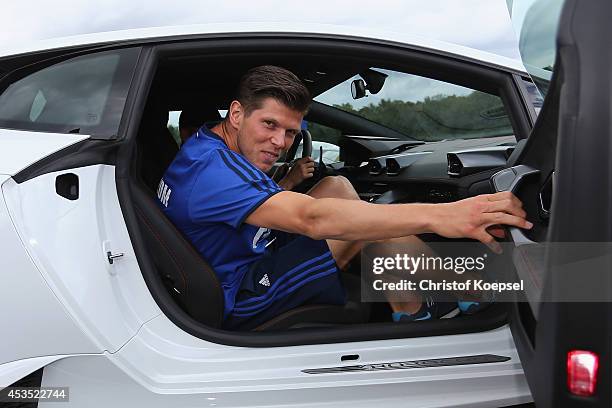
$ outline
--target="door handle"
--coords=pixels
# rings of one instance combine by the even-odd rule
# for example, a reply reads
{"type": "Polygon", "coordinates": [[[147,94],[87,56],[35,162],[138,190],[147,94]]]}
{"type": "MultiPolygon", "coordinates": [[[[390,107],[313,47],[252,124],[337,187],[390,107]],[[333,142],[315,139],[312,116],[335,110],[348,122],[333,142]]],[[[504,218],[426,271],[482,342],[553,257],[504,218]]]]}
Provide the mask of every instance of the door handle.
{"type": "MultiPolygon", "coordinates": [[[[531,176],[538,175],[541,171],[526,165],[519,165],[504,169],[494,174],[491,178],[491,183],[494,191],[499,192],[508,191],[515,193],[522,182],[527,178],[531,176]]],[[[523,245],[535,244],[536,242],[528,238],[521,229],[514,227],[508,227],[513,241],[517,247],[523,245]]]]}

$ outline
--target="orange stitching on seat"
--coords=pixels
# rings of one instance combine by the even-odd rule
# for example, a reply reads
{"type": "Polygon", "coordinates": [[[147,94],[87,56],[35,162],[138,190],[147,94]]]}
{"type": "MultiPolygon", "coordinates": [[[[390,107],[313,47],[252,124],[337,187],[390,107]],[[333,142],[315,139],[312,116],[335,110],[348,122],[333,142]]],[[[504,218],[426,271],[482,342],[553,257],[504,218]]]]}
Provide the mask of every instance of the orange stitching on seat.
{"type": "MultiPolygon", "coordinates": [[[[138,213],[155,237],[166,249],[169,253],[173,261],[176,265],[185,283],[185,293],[188,292],[187,280],[181,266],[178,262],[175,254],[166,244],[156,232],[140,208],[136,204],[135,208],[138,213]]],[[[212,295],[217,299],[214,299],[217,303],[223,305],[225,299],[221,296],[222,290],[218,290],[212,295]]],[[[205,266],[204,271],[218,282],[217,276],[205,266]]],[[[199,259],[201,256],[191,245],[187,245],[188,250],[195,254],[199,259]]],[[[165,216],[164,214],[160,214],[161,221],[169,224],[173,228],[175,228],[165,216]]],[[[216,326],[221,325],[223,313],[217,316],[215,323],[216,326]]]]}
{"type": "Polygon", "coordinates": [[[183,280],[186,294],[188,291],[187,278],[186,280],[185,274],[182,267],[177,260],[177,258],[173,251],[169,247],[161,238],[156,232],[147,218],[140,209],[136,206],[136,210],[147,226],[150,231],[168,252],[180,273],[183,280]]]}

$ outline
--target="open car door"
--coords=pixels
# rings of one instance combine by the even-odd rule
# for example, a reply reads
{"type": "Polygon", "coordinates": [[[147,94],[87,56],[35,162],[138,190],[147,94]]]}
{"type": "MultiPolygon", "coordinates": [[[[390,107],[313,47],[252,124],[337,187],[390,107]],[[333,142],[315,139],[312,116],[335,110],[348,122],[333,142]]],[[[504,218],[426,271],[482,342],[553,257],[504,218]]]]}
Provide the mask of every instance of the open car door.
{"type": "MultiPolygon", "coordinates": [[[[611,407],[611,314],[610,293],[612,289],[611,247],[612,235],[612,167],[609,162],[612,151],[612,130],[610,126],[612,58],[612,3],[606,0],[537,1],[528,8],[520,34],[521,55],[536,84],[546,98],[524,150],[512,166],[494,175],[491,181],[497,191],[513,191],[522,201],[534,228],[527,232],[511,230],[511,239],[514,244],[513,262],[519,279],[524,280],[525,294],[511,308],[511,329],[537,407],[611,407]],[[558,23],[554,69],[535,53],[534,41],[546,42],[546,38],[538,38],[551,14],[558,23]]],[[[520,9],[515,1],[509,3],[511,14],[520,9]]]]}

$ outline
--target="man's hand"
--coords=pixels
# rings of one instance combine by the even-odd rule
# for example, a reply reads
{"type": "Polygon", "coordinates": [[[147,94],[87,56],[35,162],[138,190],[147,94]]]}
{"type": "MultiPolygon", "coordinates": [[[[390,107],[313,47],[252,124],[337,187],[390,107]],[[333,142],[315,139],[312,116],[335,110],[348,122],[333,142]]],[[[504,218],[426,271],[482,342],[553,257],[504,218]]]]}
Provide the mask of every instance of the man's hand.
{"type": "Polygon", "coordinates": [[[278,184],[285,190],[290,190],[292,189],[306,179],[313,177],[314,172],[315,164],[311,157],[304,157],[296,161],[291,168],[284,178],[280,180],[278,184]]]}
{"type": "Polygon", "coordinates": [[[440,211],[432,222],[432,231],[438,234],[450,238],[470,238],[478,240],[484,243],[497,253],[501,252],[501,248],[493,236],[503,238],[503,230],[501,230],[500,225],[514,226],[519,228],[530,229],[533,225],[525,219],[526,213],[522,207],[522,203],[510,191],[492,194],[486,194],[454,202],[439,205],[440,211]]]}

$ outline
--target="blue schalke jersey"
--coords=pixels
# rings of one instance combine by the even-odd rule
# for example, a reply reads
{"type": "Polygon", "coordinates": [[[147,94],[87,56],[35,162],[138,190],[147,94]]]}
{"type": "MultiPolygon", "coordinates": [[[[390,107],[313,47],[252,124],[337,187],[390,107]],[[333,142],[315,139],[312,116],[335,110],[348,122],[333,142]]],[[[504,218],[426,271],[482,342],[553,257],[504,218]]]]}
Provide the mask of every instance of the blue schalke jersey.
{"type": "Polygon", "coordinates": [[[166,215],[194,246],[214,270],[221,283],[225,300],[224,316],[228,315],[233,309],[237,292],[243,277],[251,264],[263,256],[267,244],[274,239],[269,229],[257,227],[244,223],[245,219],[267,199],[282,190],[275,182],[241,155],[230,150],[221,138],[203,126],[182,147],[160,182],[157,194],[160,207],[166,215]]]}

